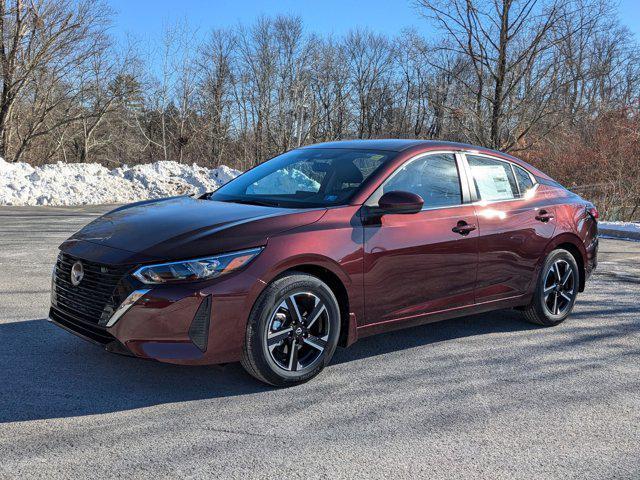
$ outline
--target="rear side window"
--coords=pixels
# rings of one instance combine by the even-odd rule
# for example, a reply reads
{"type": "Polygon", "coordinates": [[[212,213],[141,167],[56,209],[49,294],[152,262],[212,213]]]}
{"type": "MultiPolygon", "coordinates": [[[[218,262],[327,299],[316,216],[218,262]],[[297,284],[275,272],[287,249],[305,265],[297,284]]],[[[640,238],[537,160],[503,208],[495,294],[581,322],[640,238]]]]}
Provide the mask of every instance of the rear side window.
{"type": "Polygon", "coordinates": [[[406,191],[420,195],[424,199],[424,208],[434,208],[458,205],[462,203],[460,181],[454,154],[432,154],[412,161],[400,167],[396,172],[383,186],[380,196],[390,191],[406,191]]]}
{"type": "Polygon", "coordinates": [[[519,190],[510,164],[502,161],[486,157],[471,155],[467,155],[466,157],[470,167],[475,187],[478,194],[481,200],[490,201],[516,199],[519,195],[519,190]]]}
{"type": "Polygon", "coordinates": [[[514,168],[518,185],[520,190],[520,195],[523,196],[535,185],[530,175],[527,171],[520,167],[514,165],[514,168]]]}

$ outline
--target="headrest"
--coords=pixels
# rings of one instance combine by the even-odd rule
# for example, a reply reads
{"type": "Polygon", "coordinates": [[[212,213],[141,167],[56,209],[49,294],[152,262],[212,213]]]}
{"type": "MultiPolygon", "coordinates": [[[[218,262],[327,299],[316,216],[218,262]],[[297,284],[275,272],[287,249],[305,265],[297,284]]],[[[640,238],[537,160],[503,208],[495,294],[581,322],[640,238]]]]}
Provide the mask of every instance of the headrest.
{"type": "Polygon", "coordinates": [[[350,161],[339,161],[334,164],[336,179],[342,183],[361,183],[363,180],[363,176],[361,171],[350,161]]]}

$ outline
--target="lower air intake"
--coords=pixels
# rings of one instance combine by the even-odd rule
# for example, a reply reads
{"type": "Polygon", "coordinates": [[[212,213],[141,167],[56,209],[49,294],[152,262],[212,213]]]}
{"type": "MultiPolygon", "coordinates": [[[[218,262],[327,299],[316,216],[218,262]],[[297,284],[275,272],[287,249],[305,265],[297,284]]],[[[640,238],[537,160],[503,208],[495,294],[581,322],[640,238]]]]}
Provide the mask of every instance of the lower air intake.
{"type": "Polygon", "coordinates": [[[202,352],[206,352],[209,332],[209,326],[211,311],[211,296],[209,295],[202,301],[192,321],[189,331],[189,335],[192,341],[202,352]]]}

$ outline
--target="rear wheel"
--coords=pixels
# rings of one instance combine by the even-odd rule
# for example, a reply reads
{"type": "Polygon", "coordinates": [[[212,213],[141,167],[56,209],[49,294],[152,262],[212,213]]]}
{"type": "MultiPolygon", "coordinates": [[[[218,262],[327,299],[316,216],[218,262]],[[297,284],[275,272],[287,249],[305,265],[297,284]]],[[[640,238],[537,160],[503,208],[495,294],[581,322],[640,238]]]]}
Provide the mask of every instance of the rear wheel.
{"type": "Polygon", "coordinates": [[[305,382],[318,374],[330,361],[337,345],[340,326],[340,310],[334,294],[326,284],[316,277],[301,273],[294,273],[274,280],[258,298],[249,318],[242,361],[243,367],[257,379],[275,386],[287,386],[305,382]]]}
{"type": "Polygon", "coordinates": [[[545,326],[554,326],[565,320],[572,311],[577,296],[579,285],[579,270],[575,259],[567,250],[557,249],[550,253],[544,263],[538,279],[535,293],[531,302],[524,310],[525,318],[530,322],[545,326]]]}

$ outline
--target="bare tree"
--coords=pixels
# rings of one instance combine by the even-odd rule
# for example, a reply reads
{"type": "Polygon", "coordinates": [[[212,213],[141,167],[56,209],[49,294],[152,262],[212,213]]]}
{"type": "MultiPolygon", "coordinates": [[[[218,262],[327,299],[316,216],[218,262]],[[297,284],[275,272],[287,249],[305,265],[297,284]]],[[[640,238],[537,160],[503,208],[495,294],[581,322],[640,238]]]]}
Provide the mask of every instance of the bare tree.
{"type": "Polygon", "coordinates": [[[103,3],[86,1],[76,2],[65,0],[44,0],[25,2],[21,0],[14,0],[10,2],[0,2],[0,56],[2,91],[0,95],[0,156],[17,160],[35,136],[45,135],[63,125],[85,117],[86,113],[70,108],[65,110],[65,114],[42,129],[47,115],[67,97],[77,97],[79,86],[74,80],[96,53],[105,46],[105,30],[108,24],[109,11],[103,3]],[[29,87],[39,94],[31,106],[38,106],[38,111],[30,109],[37,117],[28,128],[24,130],[16,150],[10,151],[12,132],[21,121],[14,108],[17,101],[29,87]],[[41,100],[43,93],[54,102],[53,106],[41,100]]]}
{"type": "Polygon", "coordinates": [[[273,21],[266,18],[260,18],[251,30],[241,29],[239,46],[241,67],[245,73],[242,75],[243,85],[243,98],[246,102],[244,113],[247,119],[247,124],[253,133],[253,161],[257,163],[270,156],[271,151],[268,142],[273,105],[273,85],[276,68],[276,56],[273,31],[273,21]]]}
{"type": "Polygon", "coordinates": [[[345,137],[348,133],[349,112],[348,95],[349,70],[344,48],[332,38],[324,39],[313,37],[310,43],[312,50],[310,81],[312,93],[312,105],[310,117],[310,138],[320,141],[336,140],[345,137]]]}
{"type": "Polygon", "coordinates": [[[309,34],[297,16],[262,17],[252,25],[214,31],[202,39],[182,21],[166,28],[153,54],[120,48],[106,33],[111,12],[101,3],[78,0],[13,0],[0,3],[0,80],[0,153],[8,159],[40,163],[52,161],[95,161],[109,164],[138,163],[160,159],[247,168],[284,151],[309,143],[355,137],[362,138],[394,136],[454,140],[519,152],[576,189],[585,181],[578,163],[595,162],[610,186],[589,194],[605,203],[611,217],[640,210],[638,183],[625,180],[625,173],[637,166],[627,158],[638,156],[635,148],[640,105],[640,51],[637,41],[620,23],[611,0],[416,0],[416,7],[442,34],[429,40],[416,29],[391,37],[359,29],[339,38],[309,34]],[[606,156],[599,144],[608,144],[606,156]]]}
{"type": "Polygon", "coordinates": [[[353,98],[357,115],[357,125],[356,130],[358,138],[370,138],[376,133],[380,133],[380,128],[384,114],[384,109],[388,106],[386,102],[389,97],[389,82],[392,66],[392,53],[389,42],[385,37],[361,30],[356,30],[349,33],[345,41],[345,48],[351,74],[351,97],[353,98]]]}
{"type": "Polygon", "coordinates": [[[273,24],[274,45],[276,54],[276,66],[273,85],[274,107],[273,118],[270,123],[269,135],[271,143],[275,144],[278,152],[283,152],[294,146],[300,146],[303,136],[306,137],[307,125],[306,113],[309,108],[310,93],[309,84],[309,64],[311,56],[311,51],[303,35],[302,23],[301,18],[277,17],[273,24]]]}
{"type": "Polygon", "coordinates": [[[185,22],[176,24],[171,35],[174,46],[174,52],[170,63],[173,76],[173,90],[170,95],[174,100],[175,113],[171,115],[172,125],[171,133],[176,160],[182,163],[185,159],[185,152],[200,127],[195,119],[195,103],[197,87],[195,57],[197,50],[192,47],[196,42],[196,31],[185,22]]]}
{"type": "Polygon", "coordinates": [[[200,104],[206,125],[208,153],[216,166],[221,162],[227,146],[232,122],[231,104],[233,100],[232,93],[234,77],[234,58],[237,40],[234,34],[229,30],[214,30],[200,50],[199,71],[200,104]]]}
{"type": "Polygon", "coordinates": [[[558,33],[559,24],[569,16],[586,8],[586,3],[579,4],[548,0],[419,0],[425,15],[434,22],[446,35],[447,41],[442,48],[459,54],[468,64],[470,69],[461,71],[447,70],[469,93],[474,103],[475,135],[478,142],[496,148],[509,150],[517,147],[536,124],[542,120],[547,112],[547,103],[559,85],[548,80],[559,64],[554,56],[556,48],[562,38],[558,33]]]}

